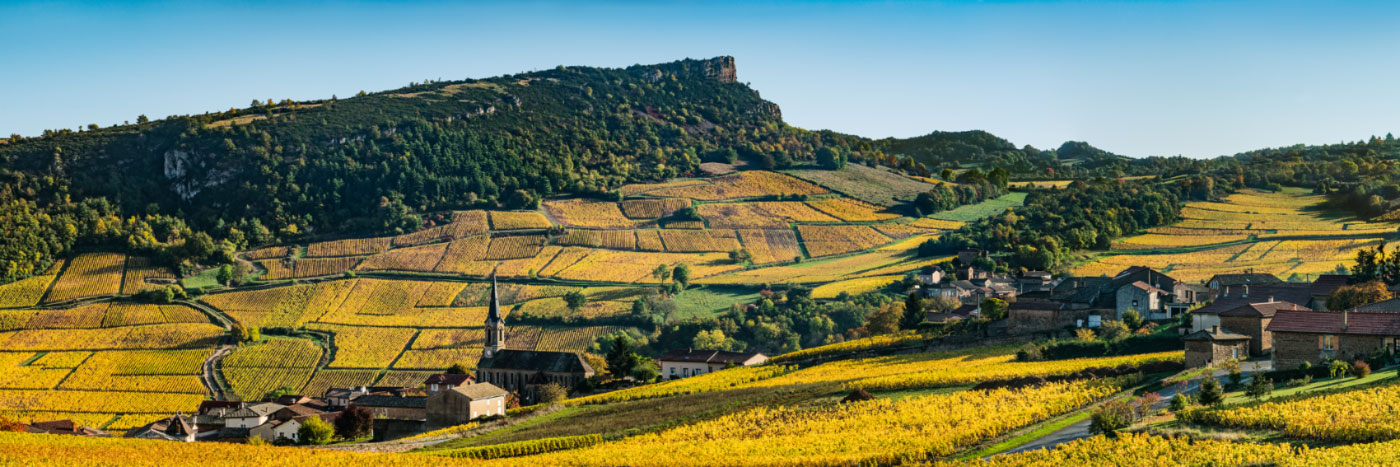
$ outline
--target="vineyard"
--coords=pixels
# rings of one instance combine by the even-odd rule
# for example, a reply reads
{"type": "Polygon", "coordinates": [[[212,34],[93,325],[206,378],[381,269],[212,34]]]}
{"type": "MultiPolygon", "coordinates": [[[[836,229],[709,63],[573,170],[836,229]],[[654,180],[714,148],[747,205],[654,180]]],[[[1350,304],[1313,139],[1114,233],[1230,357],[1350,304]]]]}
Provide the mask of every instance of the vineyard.
{"type": "Polygon", "coordinates": [[[1301,280],[1333,272],[1340,266],[1348,266],[1359,249],[1373,247],[1395,232],[1396,224],[1381,224],[1336,218],[1323,210],[1323,196],[1288,192],[1277,193],[1246,190],[1229,196],[1222,203],[1198,202],[1189,204],[1182,212],[1183,220],[1171,226],[1155,228],[1144,234],[1120,239],[1113,244],[1113,250],[1129,251],[1133,254],[1107,254],[1075,268],[1072,273],[1082,276],[1111,275],[1129,265],[1143,265],[1153,267],[1180,280],[1202,281],[1216,274],[1239,272],[1245,270],[1273,274],[1285,279],[1296,276],[1301,280]],[[1183,248],[1197,248],[1188,252],[1171,251],[1183,248]]]}
{"type": "Polygon", "coordinates": [[[121,288],[124,268],[126,261],[125,255],[114,253],[86,253],[74,257],[53,286],[46,299],[47,302],[59,302],[92,297],[118,294],[121,288]]]}
{"type": "Polygon", "coordinates": [[[538,212],[528,211],[490,211],[490,221],[491,229],[500,231],[511,230],[542,229],[547,229],[552,225],[543,215],[538,212]]]}
{"type": "Polygon", "coordinates": [[[826,194],[827,190],[803,180],[778,173],[762,171],[745,171],[719,177],[702,180],[698,183],[679,184],[652,189],[645,191],[647,195],[657,197],[687,198],[699,201],[713,201],[786,195],[809,195],[826,194]]]}
{"type": "Polygon", "coordinates": [[[1219,409],[1199,409],[1183,415],[1182,420],[1194,423],[1236,428],[1279,431],[1289,438],[1327,442],[1370,442],[1400,439],[1400,420],[1396,417],[1400,409],[1392,403],[1400,393],[1400,386],[1392,385],[1314,396],[1219,409]]]}
{"type": "Polygon", "coordinates": [[[890,242],[891,238],[868,226],[843,226],[799,225],[797,229],[803,243],[811,257],[821,257],[853,252],[867,249],[890,242]]]}
{"type": "Polygon", "coordinates": [[[752,202],[748,203],[727,203],[701,204],[696,211],[712,228],[786,228],[789,224],[803,222],[830,223],[840,222],[840,220],[824,213],[802,202],[752,202]]]}

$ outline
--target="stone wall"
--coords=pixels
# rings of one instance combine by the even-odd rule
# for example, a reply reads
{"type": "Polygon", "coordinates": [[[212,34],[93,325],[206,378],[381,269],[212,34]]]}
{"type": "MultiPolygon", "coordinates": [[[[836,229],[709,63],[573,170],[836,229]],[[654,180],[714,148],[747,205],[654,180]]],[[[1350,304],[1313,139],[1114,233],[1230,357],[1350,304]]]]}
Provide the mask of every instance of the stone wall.
{"type": "Polygon", "coordinates": [[[1234,316],[1220,316],[1220,323],[1221,329],[1232,332],[1246,335],[1251,337],[1250,346],[1250,356],[1262,356],[1271,353],[1273,349],[1272,338],[1272,333],[1266,330],[1271,318],[1238,317],[1234,316]]]}
{"type": "Polygon", "coordinates": [[[1322,349],[1319,340],[1323,334],[1306,333],[1274,332],[1273,337],[1273,358],[1275,370],[1294,369],[1304,361],[1316,365],[1327,359],[1343,359],[1349,361],[1359,357],[1363,358],[1384,346],[1384,336],[1338,335],[1335,350],[1329,351],[1322,349]]]}

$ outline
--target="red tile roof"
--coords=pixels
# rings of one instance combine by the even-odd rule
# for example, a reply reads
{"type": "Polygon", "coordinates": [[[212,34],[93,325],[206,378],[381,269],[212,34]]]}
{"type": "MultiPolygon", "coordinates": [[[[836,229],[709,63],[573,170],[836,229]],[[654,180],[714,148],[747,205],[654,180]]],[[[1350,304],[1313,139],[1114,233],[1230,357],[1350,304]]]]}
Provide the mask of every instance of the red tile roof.
{"type": "Polygon", "coordinates": [[[1289,332],[1331,334],[1381,335],[1400,335],[1400,313],[1378,312],[1333,312],[1284,310],[1277,312],[1267,329],[1271,332],[1289,332]]]}

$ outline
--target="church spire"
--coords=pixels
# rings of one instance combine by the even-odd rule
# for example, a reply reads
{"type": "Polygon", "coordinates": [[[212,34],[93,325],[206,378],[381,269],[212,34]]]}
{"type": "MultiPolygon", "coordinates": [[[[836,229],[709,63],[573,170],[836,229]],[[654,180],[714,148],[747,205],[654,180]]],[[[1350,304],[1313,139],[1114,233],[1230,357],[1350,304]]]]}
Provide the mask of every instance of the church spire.
{"type": "Polygon", "coordinates": [[[493,321],[501,320],[501,317],[499,307],[499,300],[497,286],[496,276],[493,272],[492,279],[491,294],[487,319],[488,325],[493,321]]]}
{"type": "Polygon", "coordinates": [[[483,350],[483,358],[492,358],[497,352],[505,349],[505,327],[500,310],[499,296],[497,288],[496,274],[492,274],[491,295],[488,312],[484,327],[485,339],[483,350]]]}

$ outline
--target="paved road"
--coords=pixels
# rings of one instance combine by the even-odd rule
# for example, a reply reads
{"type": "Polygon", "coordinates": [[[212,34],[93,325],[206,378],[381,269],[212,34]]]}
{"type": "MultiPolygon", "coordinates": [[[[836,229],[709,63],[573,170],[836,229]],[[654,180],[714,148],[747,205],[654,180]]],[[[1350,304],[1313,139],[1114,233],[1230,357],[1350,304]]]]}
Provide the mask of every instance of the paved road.
{"type": "MultiPolygon", "coordinates": [[[[1023,445],[1003,452],[1002,454],[1007,454],[1033,450],[1044,448],[1048,449],[1067,442],[1091,436],[1089,430],[1091,419],[1086,419],[1031,441],[1023,445]]],[[[1159,409],[1167,407],[1171,401],[1179,392],[1194,393],[1198,387],[1197,380],[1189,380],[1184,388],[1177,384],[1168,385],[1157,392],[1163,399],[1154,407],[1159,409]]],[[[1244,382],[1248,382],[1251,373],[1262,371],[1270,371],[1272,367],[1271,361],[1252,361],[1241,363],[1241,372],[1245,374],[1244,382]]],[[[1229,372],[1221,368],[1212,374],[1223,383],[1229,372]]]]}

